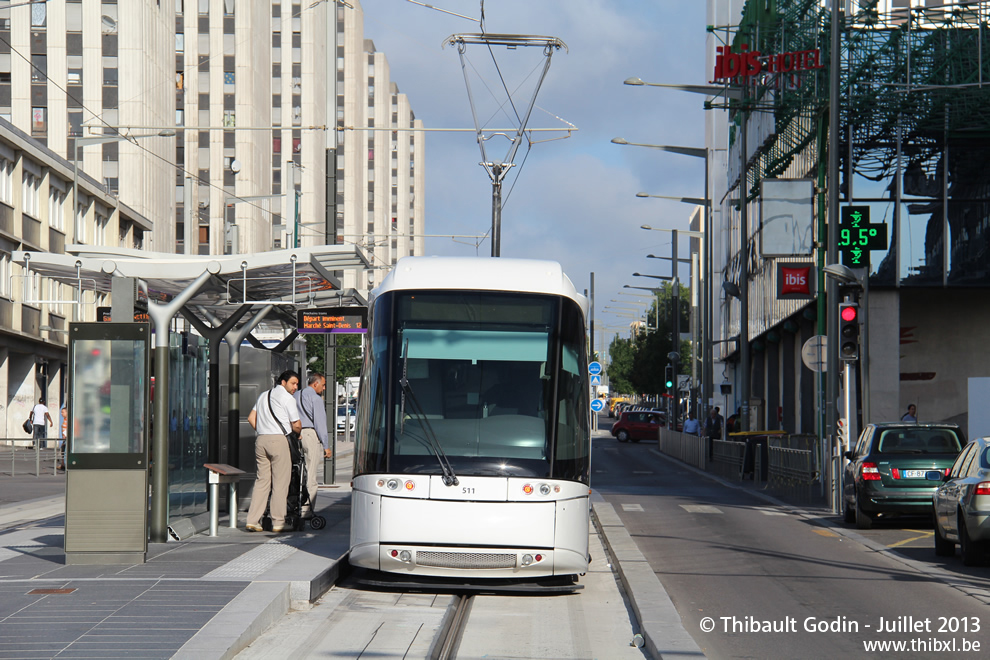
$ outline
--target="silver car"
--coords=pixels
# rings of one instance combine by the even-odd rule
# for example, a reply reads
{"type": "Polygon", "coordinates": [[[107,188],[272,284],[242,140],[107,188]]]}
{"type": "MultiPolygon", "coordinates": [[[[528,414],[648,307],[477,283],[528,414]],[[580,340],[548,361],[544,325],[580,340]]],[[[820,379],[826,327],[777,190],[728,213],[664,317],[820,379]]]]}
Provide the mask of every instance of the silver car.
{"type": "Polygon", "coordinates": [[[959,544],[963,562],[967,566],[977,565],[981,562],[990,546],[990,438],[977,438],[968,444],[959,455],[951,468],[946,480],[933,495],[935,517],[934,534],[935,554],[939,556],[953,556],[955,549],[955,544],[959,544]]]}

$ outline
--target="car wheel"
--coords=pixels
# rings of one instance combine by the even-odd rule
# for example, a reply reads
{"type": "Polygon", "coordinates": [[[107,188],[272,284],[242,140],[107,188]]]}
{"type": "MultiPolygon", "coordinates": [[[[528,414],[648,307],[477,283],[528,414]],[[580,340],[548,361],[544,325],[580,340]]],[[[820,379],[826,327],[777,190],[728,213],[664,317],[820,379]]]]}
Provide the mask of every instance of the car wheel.
{"type": "Polygon", "coordinates": [[[955,551],[955,543],[945,538],[940,527],[936,516],[934,523],[934,551],[936,556],[943,557],[950,557],[954,555],[955,551]]]}
{"type": "Polygon", "coordinates": [[[852,524],[856,522],[856,515],[855,511],[848,501],[844,501],[844,507],[843,512],[844,516],[844,522],[848,524],[852,524]]]}
{"type": "Polygon", "coordinates": [[[958,519],[960,552],[962,556],[962,561],[965,566],[975,566],[980,564],[983,558],[984,550],[984,544],[973,541],[970,537],[963,517],[959,512],[958,519]]]}
{"type": "Polygon", "coordinates": [[[617,438],[619,442],[626,442],[629,440],[629,436],[628,432],[624,430],[620,430],[617,434],[617,438]]]}
{"type": "Polygon", "coordinates": [[[858,502],[858,497],[855,503],[855,511],[854,516],[857,529],[866,530],[871,529],[873,521],[869,514],[862,510],[858,502]]]}

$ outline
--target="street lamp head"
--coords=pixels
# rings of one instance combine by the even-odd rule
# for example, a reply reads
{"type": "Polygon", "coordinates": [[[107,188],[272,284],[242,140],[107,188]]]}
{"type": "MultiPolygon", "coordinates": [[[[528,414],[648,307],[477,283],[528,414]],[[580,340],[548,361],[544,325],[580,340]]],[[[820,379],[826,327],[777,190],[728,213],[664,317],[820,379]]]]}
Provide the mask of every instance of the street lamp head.
{"type": "Polygon", "coordinates": [[[635,196],[639,198],[646,198],[651,196],[647,193],[643,192],[637,192],[635,196]]]}
{"type": "Polygon", "coordinates": [[[733,282],[728,281],[724,281],[722,285],[724,290],[728,295],[736,298],[740,298],[741,294],[740,290],[738,285],[733,282]]]}
{"type": "Polygon", "coordinates": [[[623,138],[620,137],[616,137],[611,140],[611,143],[616,144],[625,145],[629,144],[628,141],[623,138]]]}
{"type": "Polygon", "coordinates": [[[164,137],[172,137],[176,135],[176,131],[173,129],[164,129],[160,131],[159,130],[158,135],[164,137]]]}
{"type": "Polygon", "coordinates": [[[645,225],[641,225],[641,229],[648,230],[653,230],[654,228],[652,226],[643,224],[645,225]]]}
{"type": "Polygon", "coordinates": [[[860,284],[859,279],[853,271],[847,267],[841,264],[831,264],[824,267],[823,270],[826,275],[838,281],[838,283],[845,285],[853,285],[860,284]]]}
{"type": "Polygon", "coordinates": [[[638,77],[627,78],[624,82],[624,84],[629,85],[634,85],[641,86],[645,84],[643,80],[638,77]]]}

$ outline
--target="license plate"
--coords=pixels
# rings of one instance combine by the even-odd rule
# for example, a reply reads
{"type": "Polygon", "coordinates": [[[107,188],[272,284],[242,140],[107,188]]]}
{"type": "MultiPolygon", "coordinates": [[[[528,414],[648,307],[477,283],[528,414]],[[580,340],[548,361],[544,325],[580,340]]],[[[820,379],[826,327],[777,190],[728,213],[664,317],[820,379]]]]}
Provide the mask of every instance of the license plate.
{"type": "Polygon", "coordinates": [[[904,470],[904,478],[926,478],[927,470],[904,470]]]}

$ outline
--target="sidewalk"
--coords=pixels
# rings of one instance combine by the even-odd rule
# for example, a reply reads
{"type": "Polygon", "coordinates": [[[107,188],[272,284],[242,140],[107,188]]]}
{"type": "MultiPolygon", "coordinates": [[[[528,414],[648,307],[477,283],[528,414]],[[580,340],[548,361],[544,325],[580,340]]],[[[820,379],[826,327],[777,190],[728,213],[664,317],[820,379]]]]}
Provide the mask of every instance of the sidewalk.
{"type": "MultiPolygon", "coordinates": [[[[223,515],[217,538],[202,532],[186,540],[148,545],[147,563],[132,565],[66,565],[64,559],[64,517],[65,475],[0,477],[0,657],[37,658],[230,658],[287,611],[293,602],[308,602],[319,597],[336,580],[339,562],[347,553],[349,541],[350,484],[321,487],[316,510],[328,520],[325,528],[278,535],[244,531],[242,511],[239,529],[230,529],[223,515]]],[[[351,447],[339,449],[338,475],[343,463],[349,475],[351,447]]]]}

